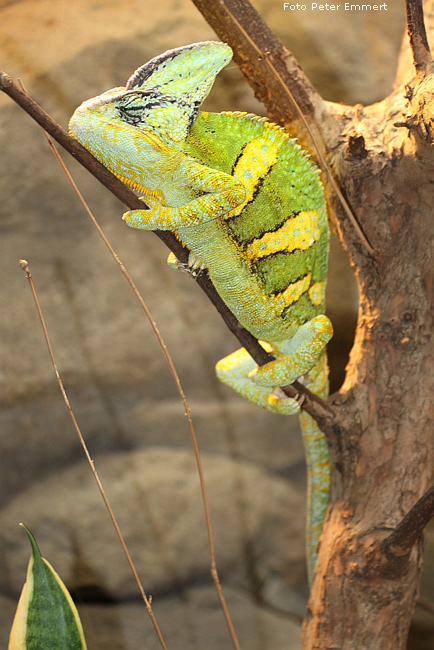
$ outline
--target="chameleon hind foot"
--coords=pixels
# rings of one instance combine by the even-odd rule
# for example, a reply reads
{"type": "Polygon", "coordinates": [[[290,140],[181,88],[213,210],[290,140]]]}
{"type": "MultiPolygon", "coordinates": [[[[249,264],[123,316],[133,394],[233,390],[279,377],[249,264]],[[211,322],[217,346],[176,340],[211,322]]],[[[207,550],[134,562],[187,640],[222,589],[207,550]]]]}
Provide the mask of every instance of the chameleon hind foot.
{"type": "Polygon", "coordinates": [[[250,373],[256,369],[256,363],[244,348],[241,348],[219,361],[216,365],[216,374],[220,381],[229,386],[249,401],[274,413],[285,415],[296,414],[299,410],[299,405],[296,400],[289,398],[278,388],[260,386],[250,379],[250,373]]]}
{"type": "Polygon", "coordinates": [[[301,405],[299,400],[288,398],[279,387],[288,385],[299,379],[308,387],[314,382],[323,358],[325,346],[332,336],[332,327],[328,317],[321,315],[312,319],[300,327],[292,339],[283,341],[278,344],[262,344],[277,358],[259,368],[243,347],[217,363],[216,370],[218,378],[244,397],[262,407],[273,412],[287,415],[297,413],[301,405]]]}
{"type": "Polygon", "coordinates": [[[249,379],[262,386],[284,386],[292,383],[307,374],[332,336],[333,330],[330,320],[324,315],[320,315],[301,325],[291,339],[280,342],[276,345],[276,351],[271,350],[277,359],[260,367],[255,367],[249,375],[249,379]]]}

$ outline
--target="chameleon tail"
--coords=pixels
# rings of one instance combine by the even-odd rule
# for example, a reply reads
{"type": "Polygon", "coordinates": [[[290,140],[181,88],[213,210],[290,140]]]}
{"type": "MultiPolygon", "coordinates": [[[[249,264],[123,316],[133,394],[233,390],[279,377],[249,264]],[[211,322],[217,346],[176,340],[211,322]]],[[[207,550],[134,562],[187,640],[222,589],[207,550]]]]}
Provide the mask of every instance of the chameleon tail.
{"type": "Polygon", "coordinates": [[[306,457],[308,481],[307,498],[306,547],[308,577],[310,586],[313,580],[317,557],[317,550],[319,539],[329,500],[330,469],[328,444],[324,435],[313,418],[304,412],[299,415],[306,457]]]}
{"type": "MultiPolygon", "coordinates": [[[[318,426],[315,420],[305,412],[301,412],[299,416],[306,458],[307,470],[307,511],[306,534],[306,553],[309,584],[312,585],[315,570],[319,540],[329,501],[330,475],[330,454],[328,444],[325,436],[318,426]]],[[[327,355],[324,349],[316,364],[309,374],[309,381],[306,386],[315,394],[323,400],[327,397],[329,392],[327,355]]]]}

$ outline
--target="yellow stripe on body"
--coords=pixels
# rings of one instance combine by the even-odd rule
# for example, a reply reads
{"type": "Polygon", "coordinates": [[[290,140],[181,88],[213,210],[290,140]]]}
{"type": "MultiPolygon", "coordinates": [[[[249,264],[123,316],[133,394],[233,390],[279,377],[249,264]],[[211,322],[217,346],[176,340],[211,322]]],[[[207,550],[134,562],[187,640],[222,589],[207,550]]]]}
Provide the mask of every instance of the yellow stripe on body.
{"type": "Polygon", "coordinates": [[[244,202],[226,215],[225,218],[229,219],[240,214],[246,205],[254,199],[254,194],[257,188],[258,184],[269,172],[278,159],[278,155],[281,142],[272,142],[264,138],[257,138],[247,143],[243,149],[242,154],[236,163],[232,171],[232,175],[241,181],[246,190],[246,196],[244,202]]]}
{"type": "Polygon", "coordinates": [[[311,272],[302,277],[301,279],[289,284],[287,288],[282,292],[276,295],[274,299],[277,305],[281,306],[282,310],[294,303],[298,301],[299,299],[309,288],[311,280],[311,272]]]}
{"type": "MultiPolygon", "coordinates": [[[[245,252],[245,257],[247,261],[253,262],[261,258],[280,251],[290,252],[295,249],[308,250],[312,244],[320,238],[321,232],[317,225],[318,210],[301,211],[296,217],[287,220],[284,225],[276,231],[266,233],[249,244],[245,252]]],[[[265,178],[273,166],[277,162],[281,141],[272,142],[264,138],[256,138],[246,144],[241,155],[233,169],[232,174],[242,182],[246,189],[246,196],[244,202],[226,215],[226,220],[239,215],[247,204],[253,200],[260,181],[265,178]]],[[[282,310],[298,301],[301,296],[309,289],[312,275],[308,274],[291,284],[282,292],[275,296],[274,303],[282,310]]]]}
{"type": "Polygon", "coordinates": [[[325,298],[325,282],[315,282],[309,289],[309,297],[312,303],[316,306],[321,305],[325,298]]]}
{"type": "Polygon", "coordinates": [[[308,211],[302,211],[296,216],[287,220],[278,230],[266,233],[261,237],[254,240],[247,246],[246,255],[251,261],[255,261],[263,257],[280,252],[291,252],[295,250],[307,250],[321,237],[321,229],[316,226],[318,214],[318,210],[312,210],[308,211]]]}

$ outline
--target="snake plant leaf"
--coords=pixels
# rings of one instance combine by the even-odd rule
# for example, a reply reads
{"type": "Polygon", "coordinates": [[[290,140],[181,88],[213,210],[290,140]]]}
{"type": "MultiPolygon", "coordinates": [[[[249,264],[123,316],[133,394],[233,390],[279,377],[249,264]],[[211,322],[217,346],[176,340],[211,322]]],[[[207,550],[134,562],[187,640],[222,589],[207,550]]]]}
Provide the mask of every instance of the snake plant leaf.
{"type": "Polygon", "coordinates": [[[8,650],[86,650],[87,646],[84,638],[82,626],[75,606],[69,593],[58,575],[49,563],[41,555],[37,544],[32,533],[22,524],[28,536],[32,551],[32,556],[29,563],[26,580],[19,601],[12,627],[9,642],[8,650]]]}

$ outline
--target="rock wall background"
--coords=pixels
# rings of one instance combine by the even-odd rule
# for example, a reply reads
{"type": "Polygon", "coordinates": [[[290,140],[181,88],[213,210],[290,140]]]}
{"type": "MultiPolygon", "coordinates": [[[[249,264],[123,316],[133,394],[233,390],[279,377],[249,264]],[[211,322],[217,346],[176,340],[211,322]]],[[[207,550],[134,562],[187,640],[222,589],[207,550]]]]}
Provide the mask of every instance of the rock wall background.
{"type": "MultiPolygon", "coordinates": [[[[80,606],[89,649],[122,650],[158,647],[77,441],[55,381],[25,277],[17,263],[21,256],[29,260],[60,369],[74,408],[119,517],[148,593],[153,595],[156,614],[170,647],[220,649],[229,641],[209,575],[205,529],[186,419],[161,352],[129,289],[54,160],[38,127],[7,98],[0,95],[1,339],[0,526],[0,645],[6,646],[13,613],[25,574],[30,548],[17,522],[23,521],[34,531],[43,552],[70,586],[80,606]]],[[[65,154],[65,159],[105,231],[144,295],[172,354],[191,405],[207,477],[220,571],[243,649],[296,649],[307,592],[303,556],[304,498],[304,462],[296,418],[273,417],[244,402],[216,382],[213,366],[237,345],[189,277],[166,268],[164,246],[150,233],[128,230],[120,219],[123,207],[65,154]]],[[[0,2],[0,67],[23,82],[30,93],[64,126],[80,101],[123,83],[137,66],[168,48],[216,37],[188,0],[125,0],[121,3],[110,0],[13,0],[0,2]]],[[[286,44],[327,99],[351,104],[376,102],[391,90],[404,26],[404,2],[389,2],[387,12],[284,12],[282,1],[252,3],[286,44]]],[[[336,333],[330,352],[334,389],[340,385],[355,322],[358,295],[344,253],[333,242],[328,302],[336,333]]],[[[243,110],[264,113],[233,64],[218,79],[206,106],[212,110],[243,110]]],[[[424,648],[432,648],[428,619],[419,619],[419,631],[426,628],[424,648]]]]}

